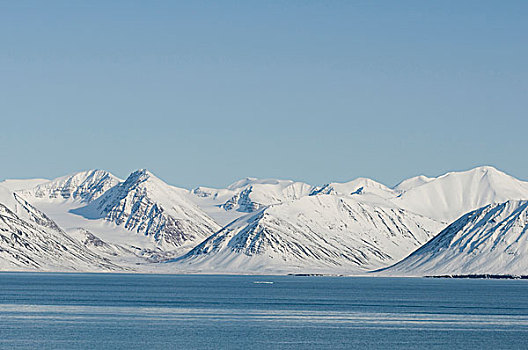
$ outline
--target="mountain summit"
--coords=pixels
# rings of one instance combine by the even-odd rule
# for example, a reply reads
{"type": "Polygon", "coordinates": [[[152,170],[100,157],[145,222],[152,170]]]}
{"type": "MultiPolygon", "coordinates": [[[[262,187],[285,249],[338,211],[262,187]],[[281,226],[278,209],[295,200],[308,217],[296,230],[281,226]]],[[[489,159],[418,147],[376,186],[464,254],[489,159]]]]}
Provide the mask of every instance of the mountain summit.
{"type": "Polygon", "coordinates": [[[451,172],[433,179],[422,179],[415,182],[416,186],[412,187],[405,186],[406,189],[393,202],[398,206],[432,218],[446,222],[451,222],[467,212],[477,209],[488,204],[499,203],[514,199],[519,200],[528,199],[528,184],[490,166],[484,166],[461,172],[451,172]]]}
{"type": "Polygon", "coordinates": [[[220,227],[191,201],[188,191],[168,185],[144,168],[130,174],[126,180],[111,188],[101,196],[84,207],[71,211],[90,219],[103,219],[131,231],[150,237],[162,246],[169,248],[179,247],[188,244],[197,243],[217,231],[220,227]]]}

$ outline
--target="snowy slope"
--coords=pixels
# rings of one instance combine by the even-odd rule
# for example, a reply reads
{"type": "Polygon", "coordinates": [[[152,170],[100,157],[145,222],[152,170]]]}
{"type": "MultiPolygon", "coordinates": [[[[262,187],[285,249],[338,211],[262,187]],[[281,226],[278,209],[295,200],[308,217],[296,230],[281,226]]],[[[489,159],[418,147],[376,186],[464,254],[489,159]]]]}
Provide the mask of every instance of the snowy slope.
{"type": "Polygon", "coordinates": [[[445,229],[433,239],[402,261],[382,272],[383,274],[404,275],[434,275],[457,274],[513,274],[528,275],[528,201],[508,201],[500,204],[488,205],[463,216],[445,229]]]}
{"type": "Polygon", "coordinates": [[[195,203],[199,206],[218,222],[223,225],[248,213],[257,211],[266,206],[293,200],[306,196],[321,195],[332,195],[353,197],[360,201],[382,206],[397,206],[448,224],[465,213],[488,204],[498,203],[511,199],[528,199],[528,183],[514,178],[492,167],[484,166],[467,171],[453,172],[434,178],[430,178],[422,175],[405,180],[396,186],[391,188],[368,178],[360,178],[344,183],[331,183],[321,186],[314,186],[299,182],[271,179],[262,180],[249,178],[238,181],[224,189],[215,189],[204,187],[198,187],[192,191],[195,203]]]}
{"type": "Polygon", "coordinates": [[[43,213],[15,194],[0,185],[0,270],[22,270],[33,269],[55,271],[101,271],[120,270],[122,269],[100,256],[89,251],[67,235],[50,219],[43,213]]]}
{"type": "MultiPolygon", "coordinates": [[[[133,244],[128,240],[123,244],[115,243],[106,241],[97,236],[92,232],[84,228],[73,228],[67,230],[67,234],[76,240],[88,250],[111,261],[115,264],[131,271],[145,272],[145,266],[156,262],[167,260],[175,255],[170,252],[162,251],[159,247],[153,247],[149,248],[149,245],[141,245],[133,244]]],[[[147,270],[151,270],[149,267],[147,270]]]]}
{"type": "Polygon", "coordinates": [[[0,182],[0,186],[2,186],[7,189],[13,192],[23,190],[27,190],[35,187],[42,184],[49,182],[51,180],[45,179],[7,179],[5,180],[0,182]]]}
{"type": "Polygon", "coordinates": [[[111,188],[98,198],[83,207],[72,210],[73,213],[92,220],[103,219],[125,229],[150,238],[159,246],[165,249],[172,249],[198,243],[218,230],[220,226],[194,204],[190,199],[189,191],[168,185],[146,170],[138,170],[130,175],[125,181],[111,188]]]}
{"type": "Polygon", "coordinates": [[[315,188],[310,195],[327,194],[347,195],[366,194],[373,194],[383,198],[391,198],[397,195],[395,191],[380,183],[367,178],[356,178],[358,179],[343,183],[331,183],[315,188]]]}
{"type": "Polygon", "coordinates": [[[88,202],[97,198],[106,191],[120,182],[118,178],[106,171],[100,170],[89,170],[57,178],[40,184],[30,189],[23,189],[18,191],[21,195],[29,199],[32,197],[41,198],[45,198],[76,199],[84,202],[88,202]]]}
{"type": "Polygon", "coordinates": [[[0,192],[3,205],[21,220],[31,225],[49,221],[79,249],[113,264],[140,271],[189,271],[273,273],[307,271],[358,273],[392,264],[405,256],[446,227],[448,223],[470,211],[492,203],[528,199],[528,184],[491,167],[480,167],[467,171],[450,173],[434,178],[419,176],[403,181],[392,189],[371,179],[360,178],[344,183],[330,183],[320,187],[289,180],[245,178],[222,189],[199,187],[191,191],[168,185],[145,170],[135,171],[123,182],[104,170],[94,170],[78,173],[51,180],[7,180],[1,183],[16,191],[16,197],[6,189],[0,192]],[[150,264],[180,257],[170,264],[150,264]]]}
{"type": "Polygon", "coordinates": [[[393,189],[398,192],[402,192],[410,190],[413,188],[423,185],[435,179],[436,178],[430,178],[423,175],[419,175],[421,176],[417,176],[404,180],[394,187],[393,189]]]}
{"type": "Polygon", "coordinates": [[[7,180],[1,183],[6,183],[15,190],[18,196],[25,199],[57,223],[63,231],[91,251],[107,258],[120,265],[133,266],[150,261],[157,257],[162,260],[172,256],[178,252],[170,253],[164,251],[152,240],[146,236],[133,234],[128,230],[102,218],[98,220],[88,219],[73,213],[78,208],[83,207],[120,182],[120,180],[108,172],[99,170],[91,170],[60,177],[52,180],[7,180]],[[92,235],[109,246],[114,248],[119,247],[124,249],[116,249],[120,252],[119,256],[100,249],[101,246],[86,244],[90,240],[85,237],[85,233],[92,235]]]}
{"type": "Polygon", "coordinates": [[[83,228],[76,228],[78,229],[68,231],[69,235],[77,240],[84,246],[88,249],[93,251],[101,255],[106,255],[114,257],[121,256],[130,256],[134,255],[134,252],[127,248],[120,245],[106,242],[96,236],[91,232],[83,228]]]}
{"type": "Polygon", "coordinates": [[[332,183],[317,187],[310,193],[311,196],[318,195],[332,195],[348,197],[352,197],[357,201],[370,204],[375,206],[388,207],[395,207],[392,201],[400,192],[394,190],[376,181],[366,178],[356,178],[358,179],[343,183],[332,183]]]}
{"type": "Polygon", "coordinates": [[[224,225],[248,213],[255,212],[266,206],[293,200],[298,199],[311,193],[315,187],[305,183],[289,180],[245,178],[234,183],[224,189],[217,189],[205,187],[199,187],[192,190],[194,197],[193,201],[205,211],[219,223],[224,225]]]}
{"type": "MultiPolygon", "coordinates": [[[[420,185],[420,181],[414,181],[417,186],[409,188],[392,201],[395,205],[431,218],[449,223],[468,212],[489,204],[502,202],[514,199],[528,199],[528,183],[512,177],[492,167],[479,167],[468,171],[448,173],[442,176],[432,179],[428,179],[420,185]]],[[[409,186],[398,186],[401,188],[409,186]]]]}
{"type": "Polygon", "coordinates": [[[443,225],[430,219],[392,207],[378,207],[359,202],[352,198],[333,195],[320,195],[316,196],[306,196],[296,200],[268,207],[256,213],[248,215],[228,225],[195,248],[184,257],[174,262],[182,268],[210,271],[248,272],[261,271],[329,271],[354,272],[387,265],[398,260],[428,240],[443,225]]]}

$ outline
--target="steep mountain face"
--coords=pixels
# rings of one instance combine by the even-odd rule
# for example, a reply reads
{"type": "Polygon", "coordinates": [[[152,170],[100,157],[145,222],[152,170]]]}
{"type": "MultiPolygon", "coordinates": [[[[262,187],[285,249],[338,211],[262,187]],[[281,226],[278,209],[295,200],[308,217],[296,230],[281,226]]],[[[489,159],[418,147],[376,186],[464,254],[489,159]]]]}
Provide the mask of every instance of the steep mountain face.
{"type": "Polygon", "coordinates": [[[441,227],[440,223],[394,207],[377,207],[348,198],[332,195],[305,196],[297,200],[268,207],[252,215],[248,215],[228,225],[202,243],[176,262],[188,268],[236,272],[247,271],[257,271],[263,268],[288,271],[304,271],[312,269],[351,271],[357,271],[387,265],[399,259],[428,240],[441,227]]]}
{"type": "Polygon", "coordinates": [[[99,256],[85,249],[74,240],[65,234],[51,219],[17,195],[4,188],[0,187],[0,268],[6,270],[31,269],[61,271],[99,271],[120,270],[122,269],[99,256]]]}
{"type": "Polygon", "coordinates": [[[83,207],[72,210],[72,212],[90,219],[103,219],[131,231],[150,237],[163,247],[167,249],[172,249],[186,245],[195,244],[217,231],[221,227],[190,201],[188,191],[168,185],[145,170],[138,170],[130,175],[125,181],[111,188],[98,198],[83,207]]]}
{"type": "Polygon", "coordinates": [[[89,202],[97,198],[109,189],[121,182],[118,178],[106,171],[100,170],[90,170],[57,178],[53,180],[42,183],[31,189],[23,189],[18,192],[25,197],[48,198],[53,199],[57,198],[62,199],[75,199],[84,202],[89,202]]]}
{"type": "Polygon", "coordinates": [[[392,201],[398,206],[425,216],[446,222],[451,222],[465,213],[489,204],[515,199],[519,200],[528,199],[528,183],[514,178],[492,167],[480,167],[464,172],[452,172],[434,179],[426,179],[420,186],[419,181],[415,181],[417,187],[399,186],[401,188],[409,188],[392,201]]]}
{"type": "Polygon", "coordinates": [[[528,274],[528,201],[508,201],[500,204],[488,205],[465,215],[450,225],[431,240],[402,261],[387,269],[383,273],[399,275],[433,275],[456,274],[528,274]]]}

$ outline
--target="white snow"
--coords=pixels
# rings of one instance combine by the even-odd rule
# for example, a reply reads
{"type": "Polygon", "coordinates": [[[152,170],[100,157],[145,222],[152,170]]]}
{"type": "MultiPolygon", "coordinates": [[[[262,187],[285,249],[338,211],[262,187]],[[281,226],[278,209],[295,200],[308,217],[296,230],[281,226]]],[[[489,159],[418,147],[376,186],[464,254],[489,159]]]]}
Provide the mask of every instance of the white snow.
{"type": "Polygon", "coordinates": [[[149,236],[158,246],[166,250],[198,243],[218,230],[220,226],[192,202],[188,191],[168,185],[146,170],[138,170],[130,175],[125,181],[111,188],[98,198],[85,206],[71,211],[88,219],[97,220],[104,219],[139,235],[149,236]]]}
{"type": "Polygon", "coordinates": [[[26,197],[47,198],[60,198],[67,199],[72,198],[88,202],[97,198],[106,191],[122,181],[110,173],[102,170],[88,170],[61,177],[41,183],[30,189],[26,188],[18,192],[26,197]]]}
{"type": "MultiPolygon", "coordinates": [[[[0,183],[0,202],[11,214],[5,212],[5,222],[10,222],[7,232],[16,233],[20,226],[44,253],[37,254],[38,268],[28,263],[30,258],[16,242],[10,242],[9,258],[0,256],[0,269],[22,268],[45,269],[123,269],[148,272],[277,273],[299,272],[310,273],[364,274],[367,270],[386,267],[406,256],[443,230],[450,222],[475,209],[511,200],[528,200],[528,183],[514,178],[492,167],[480,167],[466,171],[453,172],[434,178],[421,175],[405,180],[392,188],[370,179],[360,178],[344,183],[333,183],[317,186],[291,180],[244,178],[222,189],[200,187],[190,190],[170,186],[146,170],[135,171],[124,182],[104,170],[84,171],[55,179],[7,180],[0,183]],[[54,242],[65,240],[75,254],[67,258],[54,242]],[[20,255],[24,263],[15,261],[16,249],[22,249],[20,255]],[[93,261],[78,260],[79,255],[89,256],[93,261]]],[[[437,253],[431,260],[437,263],[431,271],[445,271],[437,268],[441,263],[453,270],[457,264],[465,264],[465,271],[514,271],[513,266],[523,266],[524,247],[496,250],[489,257],[505,263],[511,254],[519,257],[506,265],[496,262],[491,265],[473,262],[466,264],[467,257],[449,259],[437,253]],[[485,270],[473,269],[478,265],[485,270]]],[[[496,234],[490,234],[478,239],[492,241],[496,234]]],[[[473,249],[470,256],[481,254],[473,249]]]]}
{"type": "Polygon", "coordinates": [[[0,186],[0,270],[31,270],[54,271],[104,271],[123,270],[123,268],[108,261],[86,249],[60,229],[56,223],[51,220],[43,213],[28,203],[22,198],[0,186]]]}
{"type": "Polygon", "coordinates": [[[193,194],[193,201],[203,210],[220,224],[223,226],[240,217],[248,213],[257,211],[263,207],[301,198],[310,194],[313,190],[314,186],[301,182],[290,180],[266,179],[245,178],[234,183],[223,189],[217,189],[205,187],[198,187],[191,191],[193,194]]]}
{"type": "Polygon", "coordinates": [[[397,185],[394,188],[394,190],[402,192],[407,191],[413,188],[420,186],[433,180],[434,180],[434,178],[430,178],[426,176],[422,175],[414,177],[405,180],[401,182],[397,185]]]}
{"type": "Polygon", "coordinates": [[[12,191],[27,190],[50,181],[51,180],[45,179],[7,179],[5,180],[0,182],[0,186],[2,186],[12,191]]]}
{"type": "Polygon", "coordinates": [[[194,249],[183,258],[174,262],[188,268],[217,271],[257,271],[263,267],[297,272],[309,270],[326,271],[359,271],[387,265],[398,260],[424,243],[443,227],[442,223],[394,207],[379,207],[357,201],[353,198],[334,195],[320,195],[316,196],[306,196],[296,200],[270,206],[252,215],[247,215],[228,225],[194,249]]]}
{"type": "Polygon", "coordinates": [[[433,239],[402,261],[381,272],[381,274],[398,275],[454,275],[477,274],[503,274],[526,275],[528,271],[528,201],[508,201],[500,204],[491,204],[465,215],[445,229],[433,239]]]}
{"type": "Polygon", "coordinates": [[[528,183],[514,178],[492,167],[479,167],[468,171],[460,172],[451,172],[408,189],[392,201],[398,206],[431,218],[449,223],[466,213],[488,204],[503,202],[512,199],[528,199],[528,183]]]}

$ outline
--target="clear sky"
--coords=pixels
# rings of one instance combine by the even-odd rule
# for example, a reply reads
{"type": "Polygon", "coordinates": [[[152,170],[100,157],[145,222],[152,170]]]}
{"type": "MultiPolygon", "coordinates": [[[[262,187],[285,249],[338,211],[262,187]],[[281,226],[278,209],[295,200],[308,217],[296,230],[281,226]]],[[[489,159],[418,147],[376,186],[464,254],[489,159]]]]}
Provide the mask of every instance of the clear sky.
{"type": "Polygon", "coordinates": [[[316,184],[365,176],[392,185],[407,177],[423,174],[432,176],[485,164],[495,166],[519,178],[528,179],[528,1],[86,1],[0,1],[0,178],[55,177],[83,169],[102,168],[122,177],[138,168],[147,168],[171,184],[190,188],[198,185],[223,186],[245,176],[289,178],[316,184]]]}

